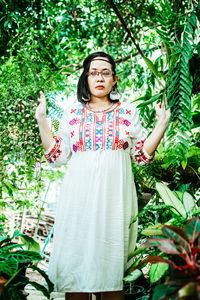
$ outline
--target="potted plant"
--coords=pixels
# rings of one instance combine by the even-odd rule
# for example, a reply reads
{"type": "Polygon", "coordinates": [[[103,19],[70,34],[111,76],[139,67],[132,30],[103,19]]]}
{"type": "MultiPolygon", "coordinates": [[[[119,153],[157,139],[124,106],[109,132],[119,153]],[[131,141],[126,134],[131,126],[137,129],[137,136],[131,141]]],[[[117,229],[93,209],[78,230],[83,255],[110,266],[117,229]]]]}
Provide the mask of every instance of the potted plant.
{"type": "Polygon", "coordinates": [[[187,221],[184,228],[176,226],[172,226],[164,224],[162,228],[163,237],[149,239],[143,246],[146,247],[155,247],[162,251],[162,255],[152,256],[140,261],[137,265],[132,267],[132,271],[148,263],[155,264],[168,264],[171,268],[171,273],[163,284],[157,285],[154,290],[152,300],[183,299],[200,299],[200,227],[200,217],[193,217],[187,221]]]}
{"type": "Polygon", "coordinates": [[[144,287],[143,287],[139,285],[134,284],[134,282],[126,283],[124,286],[124,290],[125,300],[136,300],[143,296],[144,291],[144,287]]]}
{"type": "MultiPolygon", "coordinates": [[[[23,249],[24,246],[28,246],[30,249],[30,243],[33,239],[26,236],[16,231],[12,237],[0,235],[0,278],[2,278],[3,284],[2,282],[0,293],[2,300],[27,300],[27,295],[23,292],[24,288],[27,284],[31,284],[37,289],[41,291],[49,300],[50,298],[50,294],[53,290],[53,285],[48,278],[45,272],[36,266],[35,263],[42,259],[41,255],[36,251],[23,249]],[[25,276],[25,270],[29,268],[40,273],[45,279],[47,284],[47,288],[40,284],[31,280],[25,276]],[[13,240],[17,237],[21,236],[24,241],[29,239],[29,243],[19,244],[13,240]]],[[[36,242],[32,243],[36,246],[36,242]]]]}

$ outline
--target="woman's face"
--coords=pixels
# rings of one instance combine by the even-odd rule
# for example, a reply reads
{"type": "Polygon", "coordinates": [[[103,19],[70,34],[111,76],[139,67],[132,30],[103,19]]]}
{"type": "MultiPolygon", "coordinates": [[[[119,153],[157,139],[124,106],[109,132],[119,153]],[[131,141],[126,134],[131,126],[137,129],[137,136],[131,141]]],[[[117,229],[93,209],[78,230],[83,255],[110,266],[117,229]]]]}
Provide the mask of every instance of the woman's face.
{"type": "MultiPolygon", "coordinates": [[[[88,75],[88,84],[90,95],[92,101],[92,97],[101,98],[105,98],[109,94],[111,90],[113,85],[117,82],[118,77],[116,74],[113,79],[113,74],[111,74],[108,78],[107,76],[103,76],[102,73],[98,73],[98,75],[94,76],[88,75]]],[[[106,57],[95,57],[91,62],[89,70],[89,72],[93,72],[96,71],[100,72],[107,71],[112,72],[112,66],[109,62],[106,57]]]]}

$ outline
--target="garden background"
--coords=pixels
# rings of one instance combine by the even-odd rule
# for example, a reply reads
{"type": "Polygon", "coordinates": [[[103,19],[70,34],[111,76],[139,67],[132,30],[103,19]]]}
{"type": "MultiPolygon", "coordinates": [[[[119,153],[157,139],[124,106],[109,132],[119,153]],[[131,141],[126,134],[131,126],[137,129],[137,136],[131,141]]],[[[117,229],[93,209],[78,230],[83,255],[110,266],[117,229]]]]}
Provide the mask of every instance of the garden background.
{"type": "MultiPolygon", "coordinates": [[[[132,165],[138,192],[140,213],[139,224],[138,249],[146,236],[161,234],[162,224],[184,226],[190,218],[199,215],[200,157],[200,35],[200,5],[197,0],[137,0],[106,0],[56,1],[52,0],[12,1],[0,0],[0,7],[0,132],[0,231],[4,234],[12,234],[14,228],[10,226],[7,211],[12,211],[21,217],[20,222],[15,224],[16,229],[23,232],[23,221],[28,214],[37,215],[38,220],[42,219],[46,202],[45,196],[51,183],[61,181],[66,167],[56,170],[50,169],[45,161],[37,124],[35,118],[35,110],[38,103],[39,91],[43,91],[47,97],[49,118],[54,132],[58,129],[59,121],[64,107],[76,99],[76,85],[82,70],[82,62],[88,54],[100,50],[107,52],[115,58],[119,80],[118,86],[121,94],[121,101],[133,102],[139,109],[142,123],[149,134],[156,122],[153,106],[154,102],[162,102],[171,109],[171,119],[164,138],[156,153],[155,160],[151,165],[143,167],[132,165]]],[[[168,271],[160,264],[160,277],[155,279],[153,266],[150,275],[152,285],[168,271]]],[[[140,252],[142,258],[145,252],[140,252]]]]}

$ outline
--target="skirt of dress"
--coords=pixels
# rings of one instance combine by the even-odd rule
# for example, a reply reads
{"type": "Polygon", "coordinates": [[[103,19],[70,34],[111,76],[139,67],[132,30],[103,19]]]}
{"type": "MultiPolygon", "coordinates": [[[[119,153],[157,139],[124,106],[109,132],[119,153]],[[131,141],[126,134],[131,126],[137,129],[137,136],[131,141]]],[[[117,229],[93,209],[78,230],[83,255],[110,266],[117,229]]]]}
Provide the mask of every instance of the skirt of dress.
{"type": "Polygon", "coordinates": [[[134,250],[137,234],[137,224],[135,223],[129,228],[131,219],[137,214],[137,197],[132,173],[130,156],[122,150],[113,151],[111,150],[100,150],[96,151],[91,151],[81,152],[74,154],[68,164],[68,167],[61,188],[57,206],[53,246],[48,271],[49,278],[55,284],[55,291],[62,292],[92,292],[115,291],[123,289],[123,282],[124,272],[127,266],[128,255],[134,250]]]}

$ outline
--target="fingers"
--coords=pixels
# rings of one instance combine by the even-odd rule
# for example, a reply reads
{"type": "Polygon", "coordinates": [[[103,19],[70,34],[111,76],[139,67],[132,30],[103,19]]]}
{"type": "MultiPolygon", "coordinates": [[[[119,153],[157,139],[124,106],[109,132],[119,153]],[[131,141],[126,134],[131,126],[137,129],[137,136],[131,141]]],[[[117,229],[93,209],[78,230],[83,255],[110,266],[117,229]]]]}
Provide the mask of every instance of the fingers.
{"type": "Polygon", "coordinates": [[[38,100],[40,103],[44,103],[45,101],[45,96],[43,92],[41,90],[40,92],[40,98],[38,98],[38,100]]]}
{"type": "Polygon", "coordinates": [[[45,99],[45,96],[43,92],[41,90],[40,93],[40,97],[43,99],[45,99]]]}

